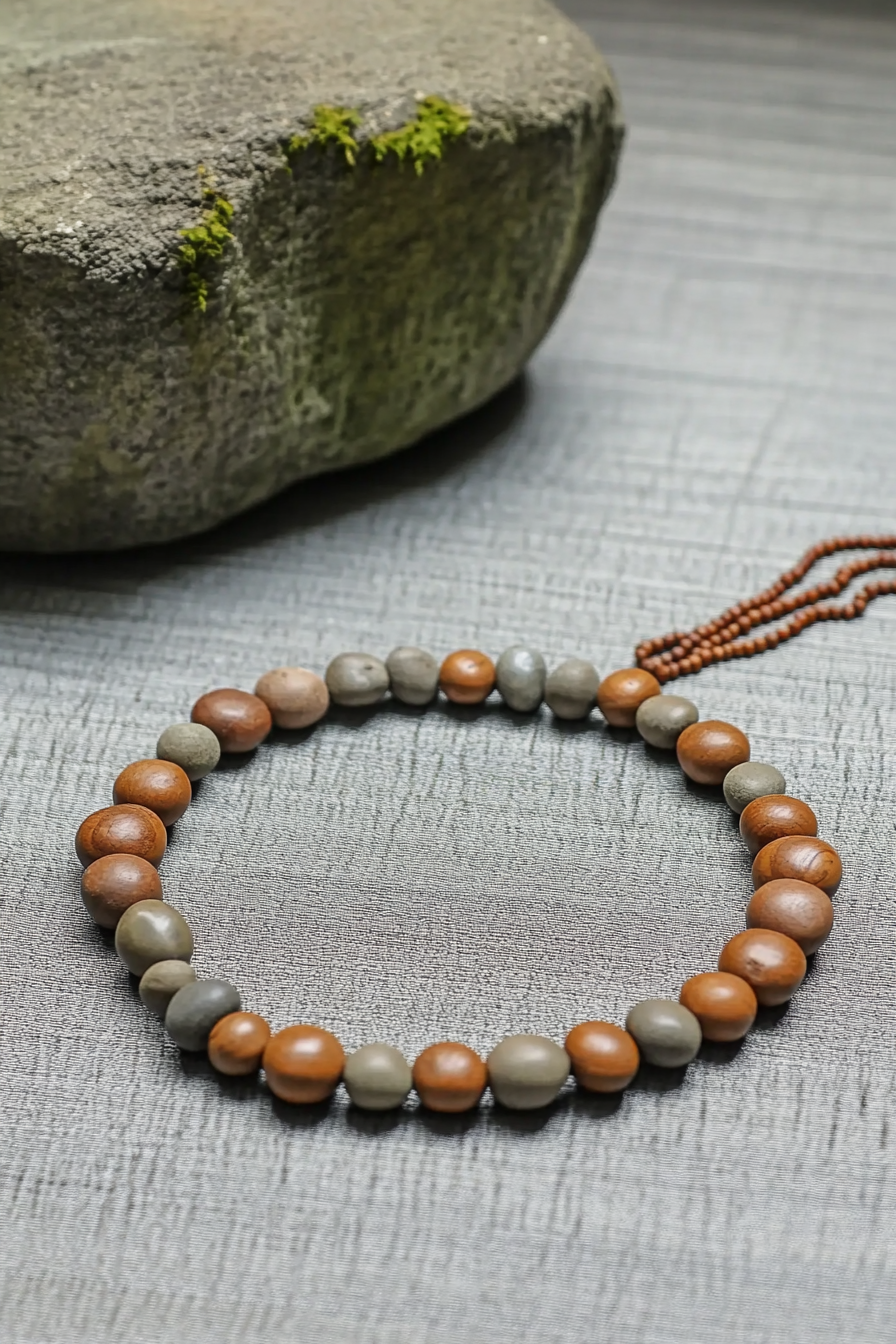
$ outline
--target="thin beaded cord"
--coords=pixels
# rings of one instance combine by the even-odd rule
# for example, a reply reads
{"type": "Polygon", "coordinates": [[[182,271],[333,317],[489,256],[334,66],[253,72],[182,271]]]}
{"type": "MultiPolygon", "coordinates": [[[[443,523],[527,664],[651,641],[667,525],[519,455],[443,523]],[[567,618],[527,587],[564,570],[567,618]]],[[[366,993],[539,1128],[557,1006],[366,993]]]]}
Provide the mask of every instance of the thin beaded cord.
{"type": "Polygon", "coordinates": [[[635,651],[636,666],[650,672],[662,683],[699,671],[710,664],[761,653],[791,638],[819,620],[850,620],[861,615],[874,598],[896,593],[896,580],[880,580],[866,585],[843,605],[822,605],[822,599],[838,596],[857,576],[879,569],[896,569],[896,535],[868,536],[833,538],[813,546],[793,568],[785,572],[770,588],[728,609],[713,620],[688,632],[678,631],[642,642],[635,651]],[[820,559],[844,550],[874,550],[875,555],[859,558],[841,567],[831,579],[788,597],[783,597],[820,559]],[[748,637],[746,632],[784,616],[792,616],[789,621],[761,635],[748,637]]]}

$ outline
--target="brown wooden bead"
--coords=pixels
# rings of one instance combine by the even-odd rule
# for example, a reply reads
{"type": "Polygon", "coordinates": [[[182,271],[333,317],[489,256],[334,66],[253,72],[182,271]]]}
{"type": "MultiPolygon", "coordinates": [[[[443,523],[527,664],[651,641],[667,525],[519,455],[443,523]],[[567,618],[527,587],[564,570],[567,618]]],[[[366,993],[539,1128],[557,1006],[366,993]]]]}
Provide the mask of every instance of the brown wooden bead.
{"type": "MultiPolygon", "coordinates": [[[[639,668],[629,668],[611,673],[600,682],[596,696],[598,708],[609,725],[620,727],[634,727],[637,710],[642,702],[661,693],[661,686],[655,676],[639,668]]],[[[693,656],[689,661],[694,662],[693,656]]]]}
{"type": "Polygon", "coordinates": [[[255,1013],[240,1011],[228,1014],[217,1021],[210,1033],[207,1046],[208,1058],[215,1069],[228,1076],[244,1076],[255,1072],[260,1066],[265,1049],[271,1037],[270,1027],[264,1018],[255,1013]]]}
{"type": "Polygon", "coordinates": [[[802,950],[794,940],[777,931],[753,927],[735,935],[723,948],[718,964],[719,970],[743,978],[753,989],[759,1003],[765,1006],[775,1006],[788,1000],[803,981],[806,971],[806,958],[802,950]]]}
{"type": "Polygon", "coordinates": [[[330,695],[325,681],[315,673],[300,667],[279,667],[264,674],[256,684],[255,693],[268,706],[275,724],[281,728],[291,730],[303,729],[319,721],[327,712],[330,702],[330,695]]]}
{"type": "Polygon", "coordinates": [[[101,809],[87,817],[78,830],[75,842],[77,856],[84,867],[109,854],[135,854],[157,867],[167,847],[167,836],[164,825],[156,814],[143,806],[124,804],[101,809]]]}
{"type": "Polygon", "coordinates": [[[606,1093],[620,1091],[627,1087],[637,1072],[640,1061],[640,1054],[636,1041],[628,1032],[613,1024],[597,1020],[579,1024],[570,1031],[565,1040],[565,1049],[570,1058],[573,1071],[580,1086],[587,1091],[606,1093]]]}
{"type": "Polygon", "coordinates": [[[746,842],[751,855],[755,856],[764,846],[774,840],[788,835],[807,836],[816,836],[818,827],[816,816],[810,807],[803,802],[785,795],[765,795],[750,802],[741,813],[740,824],[740,834],[746,842]]]}
{"type": "Polygon", "coordinates": [[[217,736],[223,752],[232,753],[243,753],[253,750],[267,737],[272,727],[272,718],[269,708],[260,697],[241,690],[228,688],[215,690],[205,694],[194,705],[191,715],[192,721],[203,724],[217,736]]]}
{"type": "Polygon", "coordinates": [[[723,721],[709,720],[689,725],[678,738],[676,749],[679,762],[686,775],[697,783],[705,785],[720,785],[728,771],[750,759],[749,741],[740,729],[723,721]]]}
{"type": "Polygon", "coordinates": [[[468,1046],[456,1042],[443,1042],[426,1047],[417,1058],[413,1067],[413,1082],[423,1105],[434,1111],[448,1113],[463,1112],[477,1105],[486,1086],[487,1070],[484,1061],[468,1046]]]}
{"type": "Polygon", "coordinates": [[[280,1099],[291,1103],[306,1104],[319,1102],[331,1095],[338,1083],[345,1063],[345,1053],[338,1039],[327,1030],[306,1024],[286,1027],[273,1035],[264,1050],[262,1062],[269,1088],[280,1099]]]}
{"type": "Polygon", "coordinates": [[[833,927],[834,913],[830,897],[820,888],[800,880],[787,878],[773,880],[756,889],[746,909],[746,921],[748,929],[757,927],[775,930],[796,941],[807,956],[811,955],[825,942],[833,927]]]}
{"type": "Polygon", "coordinates": [[[698,1018],[704,1038],[714,1042],[727,1042],[739,1040],[747,1033],[754,1022],[758,1006],[756,994],[750,984],[738,975],[719,971],[698,974],[687,980],[681,990],[679,1002],[698,1018]]]}
{"type": "Polygon", "coordinates": [[[156,868],[146,860],[134,854],[113,853],[97,859],[84,869],[81,880],[81,893],[84,904],[92,919],[103,928],[114,929],[124,912],[133,904],[146,899],[162,900],[162,884],[156,868]]]}
{"type": "Polygon", "coordinates": [[[459,704],[474,704],[483,702],[494,688],[496,680],[496,667],[487,655],[475,650],[459,650],[447,656],[441,666],[439,676],[439,687],[448,699],[459,704]]]}
{"type": "Polygon", "coordinates": [[[113,788],[113,799],[116,804],[135,804],[143,806],[156,813],[166,827],[173,825],[186,811],[192,797],[192,787],[188,776],[180,766],[170,761],[158,759],[147,759],[132,763],[119,774],[113,788]]]}
{"type": "Polygon", "coordinates": [[[818,886],[830,896],[836,892],[842,877],[842,865],[837,851],[825,841],[811,836],[785,836],[764,846],[754,858],[752,872],[754,887],[758,888],[775,879],[792,878],[818,886]]]}

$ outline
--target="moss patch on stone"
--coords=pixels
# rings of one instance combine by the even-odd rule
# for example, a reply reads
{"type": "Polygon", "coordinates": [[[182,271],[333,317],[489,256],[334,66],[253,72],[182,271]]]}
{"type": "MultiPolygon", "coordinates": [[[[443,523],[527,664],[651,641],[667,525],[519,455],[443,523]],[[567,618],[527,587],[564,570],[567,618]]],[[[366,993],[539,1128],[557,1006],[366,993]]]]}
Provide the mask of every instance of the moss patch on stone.
{"type": "Polygon", "coordinates": [[[214,265],[222,258],[226,245],[234,238],[230,226],[234,211],[232,204],[208,184],[203,190],[203,199],[206,205],[201,222],[194,227],[180,231],[180,236],[186,240],[178,249],[178,263],[184,274],[188,302],[191,310],[205,313],[207,306],[211,275],[214,265]]]}
{"type": "Polygon", "coordinates": [[[377,163],[382,162],[393,153],[401,163],[409,158],[417,175],[422,175],[427,164],[436,162],[442,158],[445,144],[464,135],[470,126],[471,116],[469,110],[460,105],[452,104],[437,96],[429,96],[417,102],[417,117],[398,128],[373,137],[370,143],[377,163]]]}
{"type": "Polygon", "coordinates": [[[337,106],[319,105],[314,108],[314,123],[307,135],[293,135],[287,144],[286,151],[288,155],[296,153],[315,145],[322,149],[332,145],[342,150],[348,166],[355,167],[360,146],[353,133],[355,128],[361,124],[361,114],[353,109],[337,106]]]}

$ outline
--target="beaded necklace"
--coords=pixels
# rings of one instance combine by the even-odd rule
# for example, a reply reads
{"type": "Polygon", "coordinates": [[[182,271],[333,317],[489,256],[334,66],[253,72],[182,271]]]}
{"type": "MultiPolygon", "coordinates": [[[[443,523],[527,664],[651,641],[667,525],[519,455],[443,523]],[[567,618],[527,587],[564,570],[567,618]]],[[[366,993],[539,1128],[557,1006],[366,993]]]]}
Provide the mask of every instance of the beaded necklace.
{"type": "Polygon", "coordinates": [[[457,650],[440,662],[420,648],[399,647],[384,662],[370,654],[346,653],[333,658],[323,678],[304,668],[280,667],[261,676],[253,693],[225,688],[206,693],[194,704],[190,721],[164,730],[155,757],[128,765],[114,782],[113,805],[92,813],[76,833],[83,901],[97,925],[115,930],[115,949],[128,971],[139,979],[139,998],[164,1021],[169,1036],[184,1051],[206,1051],[213,1068],[231,1077],[263,1070],[269,1090],[280,1100],[300,1105],[325,1101],[342,1081],[354,1106],[376,1111],[402,1106],[414,1088],[422,1105],[436,1112],[463,1112],[478,1105],[487,1085],[500,1105],[525,1111],[550,1104],[573,1073],[579,1087],[597,1093],[619,1092],[631,1083],[642,1061],[666,1069],[684,1068],[704,1042],[739,1042],[752,1028],[758,1009],[786,1003],[802,982],[809,957],[824,943],[833,926],[832,898],[843,874],[837,851],[819,836],[816,815],[805,802],[787,795],[785,778],[775,766],[751,761],[749,740],[739,728],[720,720],[703,721],[691,700],[662,692],[662,684],[727,659],[761,654],[820,620],[857,618],[873,598],[896,591],[896,580],[872,582],[841,606],[826,604],[859,575],[896,567],[896,536],[861,536],[820,542],[769,588],[696,629],[647,640],[635,649],[636,665],[600,679],[591,662],[572,657],[549,672],[540,653],[519,645],[506,650],[495,662],[480,650],[457,650]],[[643,1000],[630,1010],[623,1026],[598,1019],[572,1026],[562,1046],[544,1035],[506,1035],[485,1059],[461,1042],[439,1042],[426,1047],[411,1065],[395,1047],[379,1042],[362,1044],[347,1055],[341,1042],[327,1030],[304,1022],[273,1031],[261,1015],[245,1010],[238,990],[221,979],[198,979],[192,967],[193,936],[183,916],[164,900],[158,868],[167,847],[167,830],[192,802],[192,783],[213,771],[223,754],[256,750],[273,728],[305,729],[325,718],[330,706],[372,707],[388,694],[405,703],[425,707],[441,693],[456,704],[481,704],[495,689],[513,713],[535,713],[544,702],[558,719],[583,719],[596,707],[611,727],[634,728],[651,747],[675,753],[683,771],[695,783],[721,788],[752,859],[753,895],[746,908],[746,928],[725,943],[716,968],[688,978],[677,998],[643,1000]],[[875,551],[840,568],[831,580],[785,597],[820,559],[846,549],[875,551]],[[784,616],[790,621],[757,636],[747,633],[784,616]]]}

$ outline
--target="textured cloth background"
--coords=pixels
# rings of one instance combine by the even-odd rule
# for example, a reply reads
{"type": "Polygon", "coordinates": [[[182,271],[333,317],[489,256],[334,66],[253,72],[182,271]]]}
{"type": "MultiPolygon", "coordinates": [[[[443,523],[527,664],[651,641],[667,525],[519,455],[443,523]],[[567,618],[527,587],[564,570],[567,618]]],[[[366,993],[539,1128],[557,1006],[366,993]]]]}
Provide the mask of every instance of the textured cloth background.
{"type": "MultiPolygon", "coordinates": [[[[846,860],[834,934],[788,1012],[767,1015],[740,1051],[708,1051],[683,1075],[648,1072],[617,1102],[567,1096],[547,1115],[359,1117],[344,1104],[293,1112],[254,1084],[225,1084],[171,1046],[79,905],[72,837],[82,816],[109,801],[112,778],[211,686],[252,684],[267,666],[296,661],[321,670],[335,652],[418,642],[436,651],[530,640],[552,660],[584,653],[606,671],[629,662],[636,639],[702,620],[768,582],[816,539],[845,530],[896,530],[896,82],[896,20],[890,8],[595,1],[585,15],[620,75],[631,131],[618,190],[577,293],[525,381],[480,415],[386,466],[303,488],[212,536],[168,550],[104,559],[3,560],[0,588],[3,807],[0,930],[4,1046],[0,1058],[0,1339],[5,1344],[479,1344],[718,1344],[880,1344],[896,1334],[893,1146],[895,601],[880,601],[855,625],[816,627],[775,653],[682,683],[705,715],[733,719],[811,804],[846,860]]],[[[384,710],[340,717],[309,735],[287,735],[202,784],[162,866],[167,892],[196,930],[198,972],[228,976],[275,1026],[308,1019],[336,1031],[348,1047],[386,1038],[407,1051],[455,1035],[486,1052],[506,1030],[563,1033],[583,1017],[617,1018],[643,995],[673,995],[742,925],[750,870],[732,818],[715,795],[686,787],[676,765],[604,726],[516,720],[491,703],[483,712],[384,710]]]]}

